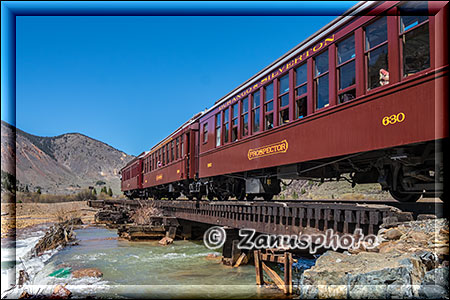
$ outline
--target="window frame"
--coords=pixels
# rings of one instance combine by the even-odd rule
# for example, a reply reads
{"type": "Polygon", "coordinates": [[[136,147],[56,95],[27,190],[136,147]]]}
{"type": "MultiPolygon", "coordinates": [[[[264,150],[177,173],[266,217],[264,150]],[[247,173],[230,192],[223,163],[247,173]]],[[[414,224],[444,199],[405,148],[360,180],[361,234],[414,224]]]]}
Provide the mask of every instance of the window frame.
{"type": "Polygon", "coordinates": [[[262,95],[261,89],[259,89],[250,95],[252,96],[251,100],[251,126],[251,132],[249,132],[250,135],[253,134],[260,132],[261,132],[261,104],[262,100],[261,93],[262,95]],[[255,94],[258,94],[259,99],[258,104],[259,105],[255,107],[253,106],[254,102],[254,98],[255,94]],[[259,122],[257,123],[258,125],[258,130],[255,131],[255,124],[256,117],[258,114],[259,122]],[[256,110],[259,113],[257,114],[256,115],[256,110]]]}
{"type": "Polygon", "coordinates": [[[278,113],[278,126],[289,124],[290,120],[289,116],[290,114],[289,110],[290,108],[290,99],[289,95],[291,91],[290,88],[290,83],[291,85],[290,79],[289,72],[281,76],[277,81],[278,87],[277,91],[278,95],[277,97],[278,113]],[[281,89],[281,79],[286,78],[287,76],[288,86],[288,87],[287,91],[281,94],[280,95],[281,89]],[[281,100],[283,96],[288,96],[288,104],[282,107],[281,104],[281,100]],[[287,115],[288,117],[287,122],[283,123],[282,122],[281,114],[287,110],[287,115]]]}
{"type": "Polygon", "coordinates": [[[203,144],[207,144],[208,142],[208,121],[203,124],[203,128],[202,132],[203,136],[202,142],[203,140],[203,144]]]}
{"type": "Polygon", "coordinates": [[[381,16],[372,20],[368,23],[362,26],[363,30],[363,41],[364,67],[364,71],[365,81],[364,85],[365,89],[365,93],[367,93],[389,85],[391,84],[392,80],[389,80],[388,84],[378,86],[374,88],[369,88],[369,63],[368,54],[373,51],[386,45],[388,50],[387,53],[388,64],[388,68],[387,72],[392,72],[388,70],[390,69],[389,60],[389,42],[388,21],[387,16],[381,16]],[[366,49],[367,43],[366,37],[367,35],[366,28],[383,18],[386,18],[386,32],[387,30],[386,40],[369,49],[366,49]]]}
{"type": "Polygon", "coordinates": [[[314,111],[318,111],[324,109],[329,108],[331,104],[330,101],[330,52],[328,48],[328,47],[316,55],[312,57],[313,69],[313,78],[312,76],[314,90],[313,95],[314,111]],[[328,76],[328,104],[327,104],[320,108],[317,107],[318,103],[318,92],[317,83],[320,78],[325,77],[323,76],[328,76]],[[320,74],[316,76],[315,72],[316,62],[317,57],[325,53],[326,51],[328,54],[328,59],[327,63],[328,65],[327,71],[320,74]]]}
{"type": "Polygon", "coordinates": [[[308,115],[307,111],[308,99],[307,101],[308,93],[308,67],[307,62],[304,62],[304,63],[294,69],[294,85],[295,83],[294,90],[294,119],[296,120],[301,119],[297,113],[298,111],[298,104],[297,104],[299,100],[304,100],[304,103],[306,107],[306,112],[304,116],[302,118],[306,117],[308,115]],[[302,83],[296,86],[297,82],[297,69],[298,69],[304,66],[306,68],[306,72],[307,76],[306,80],[302,83]],[[307,91],[302,94],[298,95],[297,93],[297,89],[303,87],[305,86],[307,91]]]}
{"type": "Polygon", "coordinates": [[[428,18],[420,23],[402,32],[401,25],[401,16],[399,8],[402,4],[401,4],[396,7],[397,9],[398,35],[399,50],[400,76],[400,81],[405,80],[423,72],[430,70],[432,66],[431,63],[432,50],[431,47],[431,36],[430,19],[430,15],[428,15],[428,18]],[[429,43],[428,48],[429,46],[430,63],[429,67],[412,74],[408,76],[405,76],[404,71],[404,57],[403,53],[404,49],[403,41],[403,37],[410,32],[414,30],[418,29],[423,26],[428,26],[429,43]]]}
{"type": "Polygon", "coordinates": [[[221,119],[222,112],[218,112],[220,113],[215,114],[215,147],[220,147],[222,144],[222,131],[221,127],[222,123],[222,117],[221,119]],[[219,137],[218,135],[219,132],[219,137]]]}
{"type": "Polygon", "coordinates": [[[179,158],[179,137],[176,137],[175,142],[176,146],[175,144],[175,155],[177,161],[179,158]]]}
{"type": "Polygon", "coordinates": [[[234,142],[238,140],[239,138],[239,110],[240,102],[238,102],[230,106],[231,119],[230,124],[230,129],[231,137],[230,142],[234,142]],[[235,129],[236,131],[236,136],[234,140],[233,138],[233,133],[235,129]],[[236,108],[236,114],[234,114],[235,110],[236,108]],[[236,117],[233,116],[237,115],[236,116],[236,117]]]}
{"type": "Polygon", "coordinates": [[[185,154],[184,143],[184,135],[185,137],[184,133],[183,133],[180,138],[180,148],[181,148],[180,150],[181,158],[184,158],[185,154]]]}
{"type": "Polygon", "coordinates": [[[353,100],[356,99],[356,81],[357,81],[356,68],[358,67],[356,63],[356,42],[355,31],[353,31],[348,35],[344,37],[339,41],[336,42],[336,81],[337,93],[337,97],[336,101],[337,105],[345,103],[353,100]],[[342,89],[339,88],[341,79],[340,76],[340,68],[346,65],[352,63],[350,62],[354,62],[355,66],[355,82],[354,84],[349,86],[342,89]],[[354,57],[339,64],[338,58],[339,52],[339,43],[343,42],[349,38],[353,37],[354,43],[353,45],[354,49],[354,57]],[[350,91],[355,90],[355,98],[353,99],[342,102],[340,100],[340,95],[344,94],[350,91]]]}
{"type": "Polygon", "coordinates": [[[230,143],[230,107],[226,107],[222,112],[222,145],[224,145],[230,143]],[[228,124],[228,129],[227,127],[228,124]],[[226,118],[227,116],[227,120],[226,118]]]}
{"type": "Polygon", "coordinates": [[[250,121],[249,116],[249,96],[246,97],[240,101],[241,109],[241,115],[240,115],[242,127],[241,125],[241,134],[242,138],[246,137],[250,134],[249,121],[250,121]],[[245,124],[244,119],[246,115],[247,117],[247,132],[245,135],[244,132],[245,124]],[[244,104],[245,100],[244,102],[245,99],[247,101],[246,110],[244,109],[245,105],[244,104]]]}
{"type": "Polygon", "coordinates": [[[263,120],[263,131],[271,130],[271,129],[275,128],[274,118],[275,108],[276,103],[275,102],[275,98],[276,100],[274,93],[275,80],[272,80],[272,81],[266,84],[263,88],[263,108],[262,106],[264,119],[263,120]],[[267,128],[266,117],[271,114],[272,116],[272,128],[267,128]],[[266,98],[267,92],[267,87],[269,86],[272,85],[272,98],[267,100],[266,98]],[[272,102],[272,108],[273,109],[268,112],[266,108],[267,105],[272,102]]]}

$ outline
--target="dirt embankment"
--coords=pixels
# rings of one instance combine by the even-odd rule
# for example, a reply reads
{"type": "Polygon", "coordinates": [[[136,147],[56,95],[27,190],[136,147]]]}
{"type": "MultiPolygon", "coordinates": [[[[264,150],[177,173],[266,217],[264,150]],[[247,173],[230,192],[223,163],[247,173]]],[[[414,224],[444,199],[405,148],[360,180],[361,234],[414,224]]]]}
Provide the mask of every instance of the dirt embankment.
{"type": "Polygon", "coordinates": [[[81,218],[84,224],[93,223],[96,210],[86,205],[86,201],[80,201],[78,202],[52,203],[17,203],[15,211],[13,204],[3,203],[1,205],[1,210],[2,214],[1,219],[1,237],[4,238],[11,234],[14,228],[20,229],[40,224],[58,222],[77,217],[81,218]]]}

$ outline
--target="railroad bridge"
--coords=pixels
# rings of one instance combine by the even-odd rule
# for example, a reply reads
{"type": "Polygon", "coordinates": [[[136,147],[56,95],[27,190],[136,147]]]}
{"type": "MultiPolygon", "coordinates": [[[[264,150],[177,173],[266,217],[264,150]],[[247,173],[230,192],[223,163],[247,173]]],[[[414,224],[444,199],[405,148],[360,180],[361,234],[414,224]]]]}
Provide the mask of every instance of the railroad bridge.
{"type": "MultiPolygon", "coordinates": [[[[352,201],[331,201],[293,200],[268,202],[262,201],[243,202],[237,201],[223,201],[161,200],[152,201],[155,206],[163,210],[165,216],[174,217],[179,220],[186,226],[187,222],[193,222],[209,226],[222,226],[232,230],[247,228],[252,229],[259,233],[270,234],[281,234],[296,235],[310,233],[324,233],[327,229],[331,229],[338,234],[353,234],[356,228],[360,228],[364,234],[376,234],[383,221],[398,222],[416,219],[419,214],[430,214],[442,217],[442,203],[428,202],[404,203],[393,201],[368,201],[364,203],[352,201]]],[[[88,205],[92,207],[107,209],[112,212],[118,213],[127,210],[133,210],[143,205],[146,201],[138,200],[89,200],[88,205]]]]}
{"type": "MultiPolygon", "coordinates": [[[[376,234],[383,223],[387,225],[421,218],[442,217],[443,211],[443,203],[428,202],[406,203],[391,201],[365,201],[365,203],[356,203],[352,201],[324,201],[296,200],[265,202],[261,201],[244,202],[238,201],[223,201],[157,200],[150,203],[163,211],[163,217],[150,217],[149,226],[139,226],[127,224],[119,226],[118,231],[120,236],[124,230],[129,238],[149,238],[175,236],[177,232],[182,236],[190,238],[194,237],[194,228],[200,228],[201,236],[209,228],[213,226],[222,226],[226,232],[226,239],[222,248],[222,260],[224,264],[236,266],[240,264],[243,258],[253,256],[255,260],[256,280],[259,285],[264,284],[262,269],[287,294],[292,294],[292,253],[288,252],[277,253],[257,250],[252,252],[242,253],[238,246],[240,238],[238,229],[253,229],[260,234],[290,235],[319,234],[331,229],[338,235],[347,234],[354,234],[356,229],[361,229],[363,234],[376,234]],[[263,262],[284,263],[284,281],[263,262]]],[[[88,205],[95,208],[102,208],[96,215],[117,223],[127,223],[129,212],[143,206],[146,201],[138,200],[89,200],[88,205]]]]}

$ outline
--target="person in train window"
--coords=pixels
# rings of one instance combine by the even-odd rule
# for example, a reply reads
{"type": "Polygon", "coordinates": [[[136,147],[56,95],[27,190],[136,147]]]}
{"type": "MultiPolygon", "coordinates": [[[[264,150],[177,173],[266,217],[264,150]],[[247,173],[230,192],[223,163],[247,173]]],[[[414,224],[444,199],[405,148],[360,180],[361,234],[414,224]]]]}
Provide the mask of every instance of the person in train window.
{"type": "Polygon", "coordinates": [[[161,167],[162,165],[161,161],[158,161],[157,165],[159,166],[157,167],[161,167]]]}
{"type": "Polygon", "coordinates": [[[380,85],[383,86],[389,84],[389,72],[384,69],[380,69],[379,74],[380,85]]]}

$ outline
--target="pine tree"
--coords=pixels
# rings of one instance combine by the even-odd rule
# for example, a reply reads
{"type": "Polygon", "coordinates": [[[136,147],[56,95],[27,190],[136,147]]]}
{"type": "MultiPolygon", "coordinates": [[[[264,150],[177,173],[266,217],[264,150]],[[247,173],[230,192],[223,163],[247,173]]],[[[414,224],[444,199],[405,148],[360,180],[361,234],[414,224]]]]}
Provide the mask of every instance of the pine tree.
{"type": "Polygon", "coordinates": [[[41,189],[42,188],[38,187],[37,192],[37,194],[41,194],[41,189]]]}
{"type": "Polygon", "coordinates": [[[108,195],[111,197],[113,194],[112,190],[109,186],[108,193],[108,195]]]}
{"type": "Polygon", "coordinates": [[[93,195],[97,195],[96,189],[94,188],[92,192],[93,195]]]}

